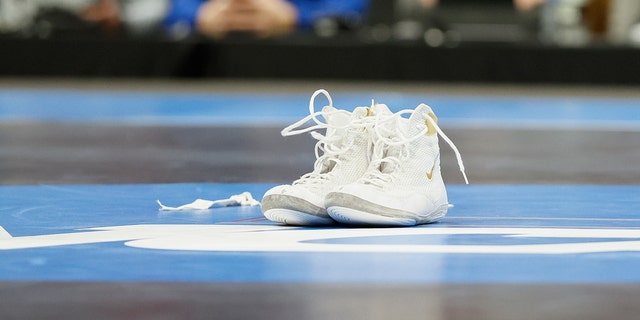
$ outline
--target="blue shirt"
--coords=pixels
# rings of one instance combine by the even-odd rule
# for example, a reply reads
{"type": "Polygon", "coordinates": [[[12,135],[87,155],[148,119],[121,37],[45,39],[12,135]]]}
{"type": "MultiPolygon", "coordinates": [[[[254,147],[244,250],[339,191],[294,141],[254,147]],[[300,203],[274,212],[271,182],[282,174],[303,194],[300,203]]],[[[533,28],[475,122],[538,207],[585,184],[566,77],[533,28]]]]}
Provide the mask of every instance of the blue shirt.
{"type": "MultiPolygon", "coordinates": [[[[288,0],[298,9],[298,27],[302,29],[311,27],[318,18],[327,17],[339,17],[349,19],[361,19],[364,13],[367,8],[368,0],[288,0]]],[[[173,0],[169,11],[165,20],[165,25],[170,27],[176,24],[181,24],[189,26],[193,31],[195,24],[198,8],[207,0],[173,0]]]]}

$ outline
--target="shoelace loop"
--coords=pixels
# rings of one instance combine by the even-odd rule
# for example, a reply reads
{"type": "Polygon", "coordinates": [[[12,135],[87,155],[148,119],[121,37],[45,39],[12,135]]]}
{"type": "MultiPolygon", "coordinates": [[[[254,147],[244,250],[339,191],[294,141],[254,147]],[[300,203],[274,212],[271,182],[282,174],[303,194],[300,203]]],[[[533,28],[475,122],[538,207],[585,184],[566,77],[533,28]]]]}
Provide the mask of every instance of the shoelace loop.
{"type": "Polygon", "coordinates": [[[339,155],[350,149],[353,145],[354,141],[350,140],[345,141],[343,136],[332,133],[338,130],[370,126],[367,121],[356,119],[344,125],[338,125],[322,121],[319,116],[327,119],[338,114],[342,114],[351,117],[351,113],[347,111],[333,108],[333,103],[328,91],[321,89],[314,92],[310,99],[309,106],[309,115],[284,128],[280,133],[284,136],[291,136],[309,132],[314,139],[318,140],[314,149],[316,160],[314,164],[314,171],[301,176],[294,184],[303,183],[319,183],[328,178],[331,174],[331,170],[322,171],[323,168],[331,168],[340,164],[341,161],[339,155]],[[329,104],[319,111],[315,111],[315,100],[321,94],[327,98],[329,104]],[[316,131],[322,129],[332,129],[327,131],[325,135],[316,131]],[[316,124],[306,127],[302,127],[311,120],[316,124]]]}
{"type": "MultiPolygon", "coordinates": [[[[295,135],[320,129],[324,129],[329,127],[329,124],[320,120],[317,116],[329,116],[340,113],[345,114],[349,114],[349,111],[335,109],[327,112],[324,107],[321,111],[315,111],[315,100],[318,95],[323,94],[327,99],[329,103],[326,107],[330,107],[333,108],[333,103],[331,97],[327,91],[323,89],[321,89],[314,92],[310,99],[309,106],[309,115],[308,115],[296,122],[284,128],[281,132],[281,136],[288,136],[295,135]],[[301,127],[309,121],[313,121],[315,125],[300,129],[295,129],[301,127]]],[[[331,126],[336,129],[341,129],[349,127],[349,124],[344,126],[331,126]]]]}

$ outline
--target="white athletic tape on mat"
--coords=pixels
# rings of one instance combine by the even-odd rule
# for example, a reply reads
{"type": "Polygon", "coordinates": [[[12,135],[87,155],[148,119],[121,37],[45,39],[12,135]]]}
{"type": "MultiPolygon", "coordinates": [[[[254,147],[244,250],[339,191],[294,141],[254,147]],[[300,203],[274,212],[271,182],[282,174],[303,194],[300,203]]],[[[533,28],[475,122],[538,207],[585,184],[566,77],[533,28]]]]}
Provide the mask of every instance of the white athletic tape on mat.
{"type": "Polygon", "coordinates": [[[232,196],[227,199],[215,200],[210,200],[198,199],[191,203],[183,205],[177,207],[173,207],[167,206],[161,203],[159,199],[157,202],[160,206],[159,210],[166,211],[198,210],[205,210],[214,207],[239,206],[255,206],[260,205],[259,201],[255,200],[249,192],[244,192],[241,194],[232,196]]]}

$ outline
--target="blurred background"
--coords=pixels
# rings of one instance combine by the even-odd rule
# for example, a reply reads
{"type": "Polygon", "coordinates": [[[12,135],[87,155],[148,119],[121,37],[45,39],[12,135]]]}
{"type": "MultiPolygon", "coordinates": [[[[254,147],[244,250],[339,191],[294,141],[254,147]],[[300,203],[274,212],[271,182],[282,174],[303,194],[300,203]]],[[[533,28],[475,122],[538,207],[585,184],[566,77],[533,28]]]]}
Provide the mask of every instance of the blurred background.
{"type": "Polygon", "coordinates": [[[347,1],[219,0],[0,0],[0,75],[14,77],[50,76],[214,79],[315,79],[440,81],[451,82],[640,84],[640,0],[351,0],[347,1]]]}

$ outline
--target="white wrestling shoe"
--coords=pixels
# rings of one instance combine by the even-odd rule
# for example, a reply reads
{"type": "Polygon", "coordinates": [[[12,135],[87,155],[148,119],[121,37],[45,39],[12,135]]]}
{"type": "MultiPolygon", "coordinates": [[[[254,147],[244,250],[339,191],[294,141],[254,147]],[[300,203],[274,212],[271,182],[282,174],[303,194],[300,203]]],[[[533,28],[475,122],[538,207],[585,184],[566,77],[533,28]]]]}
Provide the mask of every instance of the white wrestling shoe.
{"type": "Polygon", "coordinates": [[[437,125],[437,118],[429,106],[421,104],[414,110],[404,110],[384,119],[377,119],[372,135],[373,143],[373,154],[367,170],[360,179],[353,183],[339,186],[327,194],[325,202],[329,216],[339,222],[349,224],[383,226],[410,226],[434,222],[445,216],[449,207],[446,190],[441,174],[440,165],[440,152],[438,142],[438,134],[451,146],[457,157],[459,166],[466,183],[468,183],[461,157],[456,147],[437,125]],[[411,114],[409,119],[403,118],[402,114],[411,114]]]}
{"type": "Polygon", "coordinates": [[[331,190],[338,186],[354,182],[360,178],[368,167],[371,144],[370,131],[375,121],[372,113],[392,115],[385,105],[374,105],[370,108],[364,107],[358,107],[352,112],[337,109],[333,107],[330,95],[324,90],[318,90],[313,94],[309,105],[310,115],[286,128],[282,132],[283,136],[295,135],[306,132],[311,132],[312,136],[318,140],[316,144],[316,158],[313,171],[302,176],[290,185],[279,185],[267,191],[261,202],[263,214],[270,220],[290,225],[316,226],[333,224],[335,222],[327,213],[324,202],[326,194],[331,190]],[[329,105],[318,112],[314,112],[314,100],[320,94],[325,95],[329,101],[329,105]],[[310,120],[314,121],[315,125],[302,129],[297,129],[310,120]],[[326,129],[325,135],[316,132],[317,129],[326,129]],[[327,122],[320,121],[317,116],[322,116],[327,122]]]}

